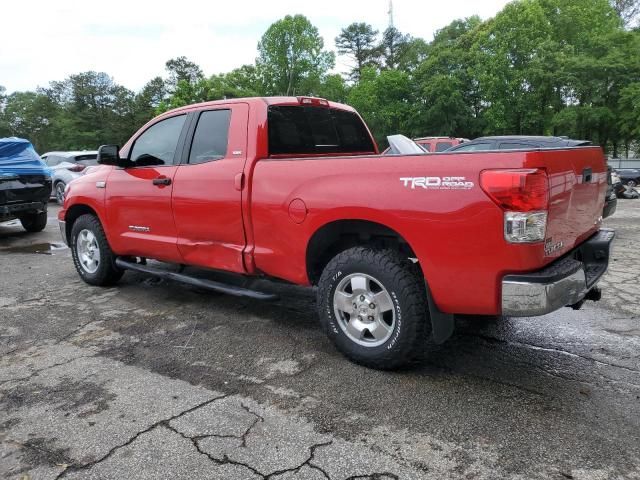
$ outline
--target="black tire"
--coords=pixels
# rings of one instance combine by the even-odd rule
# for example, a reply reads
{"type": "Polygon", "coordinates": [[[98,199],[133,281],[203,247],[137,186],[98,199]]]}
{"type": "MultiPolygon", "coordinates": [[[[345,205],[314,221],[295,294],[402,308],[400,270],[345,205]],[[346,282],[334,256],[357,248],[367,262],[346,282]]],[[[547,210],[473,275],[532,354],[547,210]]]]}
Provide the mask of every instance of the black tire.
{"type": "Polygon", "coordinates": [[[77,219],[73,224],[70,237],[70,244],[74,265],[80,277],[87,283],[91,285],[102,286],[107,286],[115,284],[122,276],[124,272],[115,266],[115,255],[112,251],[109,245],[103,229],[98,218],[91,214],[84,214],[77,219]],[[78,251],[78,238],[82,231],[88,231],[94,236],[95,242],[99,248],[98,252],[99,262],[95,271],[90,271],[82,265],[78,251]]]}
{"type": "Polygon", "coordinates": [[[59,181],[54,185],[54,189],[56,201],[59,205],[63,205],[64,201],[64,191],[66,187],[66,185],[63,181],[59,181]]]}
{"type": "MultiPolygon", "coordinates": [[[[430,337],[431,331],[431,324],[428,312],[425,283],[419,270],[408,258],[393,250],[378,250],[365,247],[355,247],[342,252],[333,258],[325,268],[318,283],[318,311],[321,323],[328,336],[340,352],[356,363],[372,368],[385,370],[398,368],[419,359],[430,337]],[[389,338],[380,345],[364,346],[351,339],[343,329],[344,322],[337,318],[334,306],[334,295],[338,287],[344,284],[353,274],[363,274],[373,279],[388,292],[393,306],[391,310],[395,317],[389,338]]],[[[359,314],[356,310],[353,315],[359,314]]]]}
{"type": "Polygon", "coordinates": [[[47,211],[43,212],[25,215],[20,217],[20,221],[24,229],[29,232],[39,232],[45,229],[47,222],[47,211]]]}

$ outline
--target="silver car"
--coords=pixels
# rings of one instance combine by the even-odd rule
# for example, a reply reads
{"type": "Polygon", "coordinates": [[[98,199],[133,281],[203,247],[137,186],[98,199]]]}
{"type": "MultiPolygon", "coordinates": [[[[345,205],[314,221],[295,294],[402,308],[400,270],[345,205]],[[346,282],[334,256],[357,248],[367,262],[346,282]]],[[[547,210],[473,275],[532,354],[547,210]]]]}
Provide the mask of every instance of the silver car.
{"type": "Polygon", "coordinates": [[[42,155],[41,157],[52,171],[52,189],[51,198],[55,198],[58,203],[62,204],[64,200],[64,192],[66,185],[74,179],[79,177],[86,173],[87,167],[97,165],[97,151],[72,151],[70,152],[48,152],[42,155]]]}

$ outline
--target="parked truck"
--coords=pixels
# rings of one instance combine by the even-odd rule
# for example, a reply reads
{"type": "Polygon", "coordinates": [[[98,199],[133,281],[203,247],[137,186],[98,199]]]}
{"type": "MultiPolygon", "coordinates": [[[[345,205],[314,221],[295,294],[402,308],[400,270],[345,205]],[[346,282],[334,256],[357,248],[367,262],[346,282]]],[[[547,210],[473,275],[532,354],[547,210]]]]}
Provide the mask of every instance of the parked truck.
{"type": "Polygon", "coordinates": [[[565,306],[579,307],[584,300],[601,298],[596,284],[607,268],[613,232],[600,227],[608,176],[601,148],[588,146],[526,151],[489,151],[464,153],[380,155],[373,137],[358,113],[348,106],[310,97],[276,97],[226,100],[191,105],[164,113],[143,126],[122,148],[110,144],[99,149],[99,167],[68,185],[59,219],[62,236],[70,246],[76,270],[84,281],[93,285],[112,285],[129,269],[241,296],[269,299],[273,294],[208,278],[206,272],[223,271],[246,277],[266,277],[317,288],[317,308],[322,326],[338,349],[351,359],[368,367],[391,369],[411,361],[427,342],[442,343],[452,334],[455,314],[522,316],[543,315],[565,306]]]}

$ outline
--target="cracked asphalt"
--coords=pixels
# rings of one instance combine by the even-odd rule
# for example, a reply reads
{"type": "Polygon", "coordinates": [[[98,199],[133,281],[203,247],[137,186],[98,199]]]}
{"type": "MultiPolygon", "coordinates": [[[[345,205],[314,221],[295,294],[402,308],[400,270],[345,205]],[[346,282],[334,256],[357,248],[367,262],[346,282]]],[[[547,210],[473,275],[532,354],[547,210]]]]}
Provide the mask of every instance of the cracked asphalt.
{"type": "Polygon", "coordinates": [[[353,365],[335,351],[316,321],[313,291],[258,281],[260,287],[280,291],[282,300],[268,303],[216,294],[128,272],[116,288],[97,288],[82,284],[74,270],[68,249],[61,248],[55,217],[58,208],[51,205],[49,225],[44,233],[27,234],[15,223],[0,226],[0,477],[10,479],[335,479],[640,479],[640,201],[620,200],[617,213],[605,222],[618,233],[601,303],[587,303],[580,312],[567,309],[543,317],[515,319],[459,318],[455,335],[446,345],[429,350],[425,363],[397,372],[379,372],[353,365]]]}

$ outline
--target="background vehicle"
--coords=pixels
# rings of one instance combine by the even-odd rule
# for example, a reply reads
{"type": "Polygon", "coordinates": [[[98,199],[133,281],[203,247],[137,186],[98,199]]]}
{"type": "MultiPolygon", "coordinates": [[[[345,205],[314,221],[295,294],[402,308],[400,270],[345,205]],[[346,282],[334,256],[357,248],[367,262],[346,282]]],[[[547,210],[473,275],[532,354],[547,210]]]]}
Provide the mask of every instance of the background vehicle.
{"type": "Polygon", "coordinates": [[[51,190],[51,178],[49,170],[39,157],[28,140],[13,137],[0,139],[0,222],[19,219],[23,227],[30,232],[36,232],[44,229],[47,222],[47,203],[51,190]]]}
{"type": "Polygon", "coordinates": [[[635,187],[640,185],[640,169],[628,168],[616,168],[616,171],[622,183],[627,185],[631,187],[635,187]]]}
{"type": "MultiPolygon", "coordinates": [[[[587,146],[591,145],[591,141],[578,140],[574,140],[563,137],[543,136],[487,136],[478,138],[460,145],[450,148],[447,152],[472,152],[502,150],[527,150],[538,149],[569,148],[587,146]]],[[[608,176],[607,181],[608,187],[605,193],[605,202],[602,215],[604,219],[614,214],[617,207],[617,197],[614,191],[611,175],[612,169],[608,166],[608,176]]]]}
{"type": "Polygon", "coordinates": [[[74,151],[70,152],[48,152],[41,156],[52,172],[52,188],[51,197],[56,199],[59,204],[63,204],[64,194],[64,190],[67,184],[84,173],[87,167],[97,165],[97,151],[74,151]]]}
{"type": "Polygon", "coordinates": [[[416,138],[413,140],[424,148],[429,152],[434,152],[436,153],[445,151],[452,147],[460,144],[467,140],[465,139],[449,137],[422,137],[420,138],[416,138]]]}
{"type": "Polygon", "coordinates": [[[274,295],[251,288],[250,278],[271,277],[302,285],[317,285],[317,306],[321,324],[337,348],[354,361],[375,368],[395,368],[412,360],[427,342],[442,343],[452,334],[455,314],[530,316],[545,314],[570,304],[578,309],[584,299],[599,300],[598,279],[606,271],[613,232],[599,229],[607,182],[604,155],[599,147],[503,152],[381,155],[367,127],[352,107],[309,97],[275,97],[226,100],[187,106],[165,113],[146,124],[120,149],[114,145],[100,147],[99,162],[103,165],[69,184],[59,219],[62,236],[69,243],[76,270],[85,282],[95,285],[113,284],[129,269],[241,296],[268,299],[274,295]],[[242,285],[206,278],[213,269],[234,273],[244,278],[242,285]]]}
{"type": "Polygon", "coordinates": [[[464,152],[498,150],[527,150],[543,148],[560,148],[586,146],[590,145],[591,141],[577,140],[573,140],[562,137],[544,136],[487,136],[477,138],[460,145],[455,146],[447,150],[449,152],[464,152]]]}

